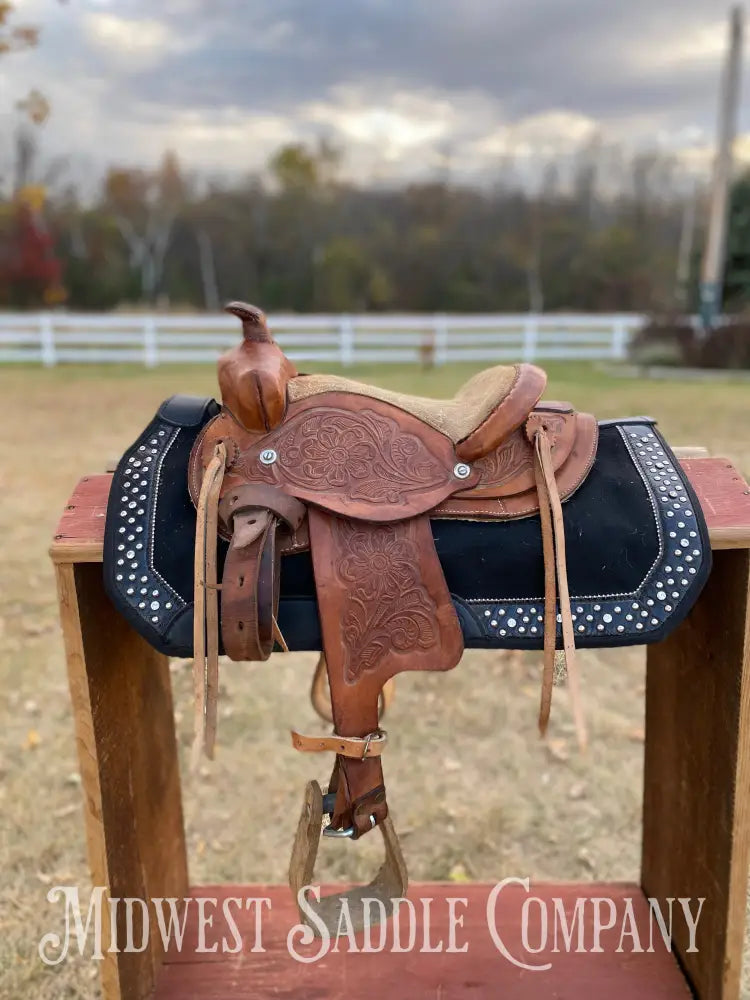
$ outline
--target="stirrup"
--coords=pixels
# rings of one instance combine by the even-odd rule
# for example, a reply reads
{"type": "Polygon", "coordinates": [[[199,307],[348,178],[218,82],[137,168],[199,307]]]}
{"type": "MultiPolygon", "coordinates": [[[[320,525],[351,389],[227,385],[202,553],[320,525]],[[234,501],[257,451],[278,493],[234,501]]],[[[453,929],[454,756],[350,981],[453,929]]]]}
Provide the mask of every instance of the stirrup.
{"type": "MultiPolygon", "coordinates": [[[[344,904],[348,907],[351,925],[356,933],[364,928],[364,899],[374,899],[382,903],[387,917],[392,914],[397,901],[405,896],[408,886],[408,874],[398,839],[390,815],[379,824],[385,847],[385,861],[371,882],[344,892],[323,896],[317,901],[308,894],[305,904],[325,926],[331,936],[336,937],[344,904]]],[[[296,900],[301,889],[312,884],[316,860],[323,826],[324,797],[317,781],[311,781],[306,784],[303,806],[290,861],[289,872],[289,884],[296,900]]],[[[311,927],[316,936],[320,936],[320,930],[314,923],[310,923],[306,914],[300,908],[300,921],[311,927]]],[[[370,927],[380,923],[381,908],[371,914],[370,927]]]]}

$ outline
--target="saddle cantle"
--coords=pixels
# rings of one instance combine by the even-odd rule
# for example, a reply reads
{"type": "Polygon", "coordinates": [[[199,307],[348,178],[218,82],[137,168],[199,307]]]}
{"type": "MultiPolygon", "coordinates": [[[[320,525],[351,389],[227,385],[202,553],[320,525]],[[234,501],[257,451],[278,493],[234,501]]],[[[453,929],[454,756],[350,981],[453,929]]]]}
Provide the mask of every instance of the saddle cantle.
{"type": "MultiPolygon", "coordinates": [[[[105,580],[113,601],[148,640],[167,653],[195,657],[198,737],[210,755],[214,737],[219,652],[238,660],[267,659],[274,648],[321,649],[331,697],[333,736],[292,735],[295,749],[336,754],[327,794],[309,784],[289,874],[295,891],[311,881],[321,814],[330,814],[326,834],[356,839],[377,826],[384,836],[387,862],[372,884],[354,896],[375,895],[385,903],[405,890],[405,868],[388,812],[381,758],[388,739],[379,724],[379,703],[395,675],[405,670],[449,670],[458,663],[464,647],[544,648],[539,728],[547,726],[557,647],[566,659],[572,696],[576,693],[575,648],[658,641],[688,613],[710,571],[710,549],[700,509],[677,461],[648,418],[602,423],[564,403],[539,403],[547,376],[532,364],[496,367],[477,374],[449,401],[397,394],[332,375],[299,375],[271,338],[261,311],[237,302],[227,308],[243,320],[243,343],[218,363],[223,404],[175,396],[123,458],[114,477],[105,536],[105,580]]],[[[319,913],[335,927],[340,902],[320,900],[319,913]]],[[[573,696],[579,738],[586,739],[583,719],[573,696]]],[[[320,671],[313,687],[320,698],[320,671]]]]}

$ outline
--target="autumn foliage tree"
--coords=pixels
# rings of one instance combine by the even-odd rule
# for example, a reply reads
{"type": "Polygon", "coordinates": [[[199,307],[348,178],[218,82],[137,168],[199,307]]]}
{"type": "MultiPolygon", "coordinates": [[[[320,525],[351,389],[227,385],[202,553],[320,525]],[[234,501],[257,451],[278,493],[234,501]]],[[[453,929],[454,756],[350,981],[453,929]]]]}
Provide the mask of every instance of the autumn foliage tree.
{"type": "Polygon", "coordinates": [[[52,238],[41,223],[32,206],[18,201],[5,227],[4,238],[0,244],[0,302],[14,308],[38,308],[54,304],[61,295],[62,267],[55,254],[52,238]]]}
{"type": "Polygon", "coordinates": [[[14,22],[15,5],[7,0],[0,0],[0,55],[10,52],[32,47],[37,44],[39,33],[38,28],[27,25],[19,25],[14,22]]]}

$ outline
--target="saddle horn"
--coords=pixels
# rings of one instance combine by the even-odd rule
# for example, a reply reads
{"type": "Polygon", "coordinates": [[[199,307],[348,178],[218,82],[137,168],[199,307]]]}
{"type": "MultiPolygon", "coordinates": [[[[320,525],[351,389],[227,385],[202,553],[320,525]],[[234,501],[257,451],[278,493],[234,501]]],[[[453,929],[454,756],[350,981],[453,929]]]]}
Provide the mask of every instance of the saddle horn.
{"type": "Polygon", "coordinates": [[[272,343],[273,339],[268,328],[265,313],[257,307],[240,301],[231,301],[225,305],[224,311],[236,316],[242,321],[243,340],[261,343],[272,343]]]}
{"type": "Polygon", "coordinates": [[[296,369],[272,338],[264,312],[253,305],[233,300],[224,309],[241,320],[243,333],[243,342],[222,356],[218,363],[218,379],[224,406],[247,431],[261,433],[269,432],[282,421],[286,412],[287,402],[286,388],[289,381],[297,375],[296,369]]]}

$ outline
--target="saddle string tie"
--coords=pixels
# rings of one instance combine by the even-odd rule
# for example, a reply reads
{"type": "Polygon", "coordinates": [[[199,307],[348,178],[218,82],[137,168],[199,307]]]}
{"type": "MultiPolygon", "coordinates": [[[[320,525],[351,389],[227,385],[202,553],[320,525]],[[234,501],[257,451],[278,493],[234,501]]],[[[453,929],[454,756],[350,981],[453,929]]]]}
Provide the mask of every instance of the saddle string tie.
{"type": "Polygon", "coordinates": [[[202,750],[213,760],[217,723],[219,633],[218,591],[217,574],[218,510],[220,493],[225,471],[227,455],[225,445],[219,442],[203,476],[197,508],[194,566],[194,651],[193,674],[194,702],[194,739],[191,757],[191,771],[196,771],[202,750]]]}
{"type": "Polygon", "coordinates": [[[578,743],[582,750],[587,746],[587,735],[580,697],[580,688],[567,573],[564,524],[562,506],[556,482],[550,441],[545,429],[541,427],[534,436],[535,456],[534,469],[539,501],[544,561],[545,591],[543,675],[539,717],[539,728],[542,735],[546,733],[549,719],[553,686],[556,675],[556,641],[558,593],[563,644],[562,654],[565,664],[578,743]]]}

